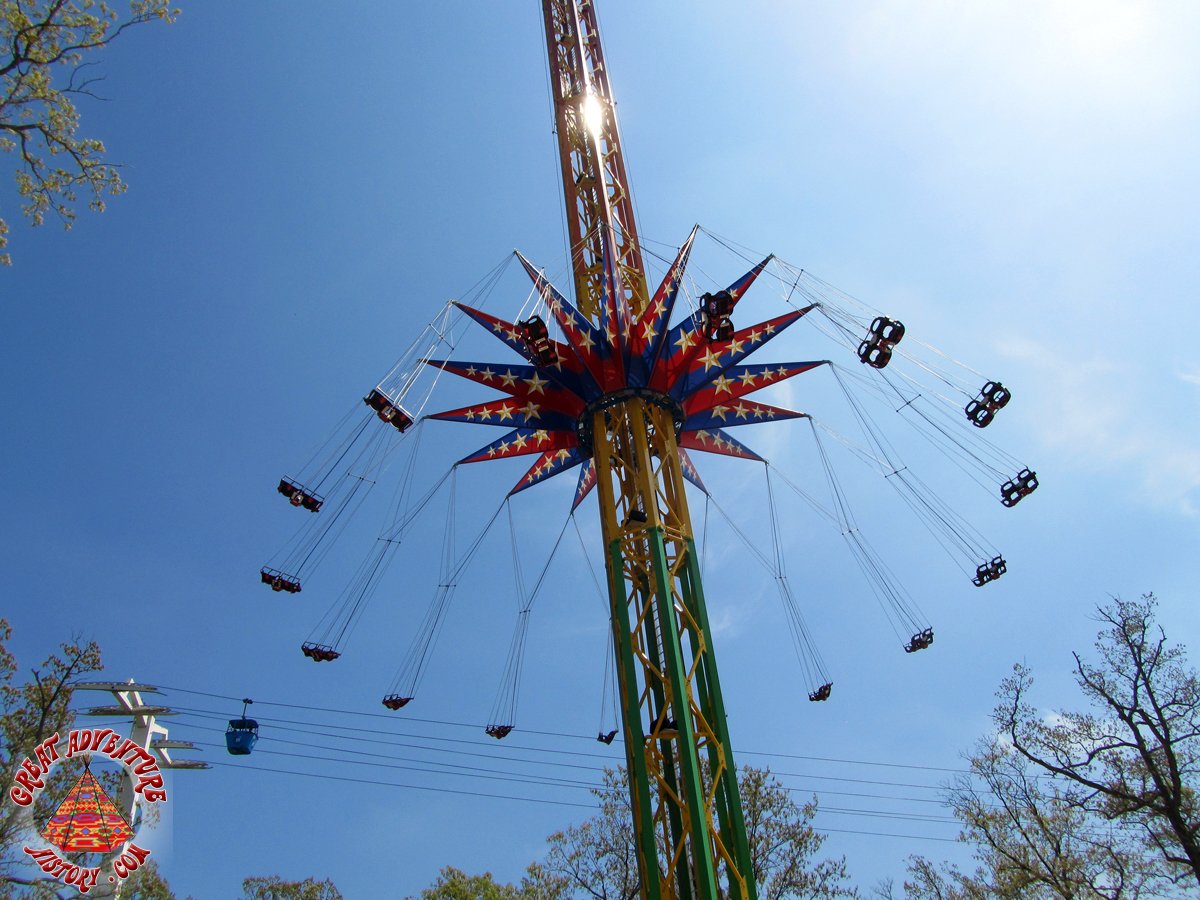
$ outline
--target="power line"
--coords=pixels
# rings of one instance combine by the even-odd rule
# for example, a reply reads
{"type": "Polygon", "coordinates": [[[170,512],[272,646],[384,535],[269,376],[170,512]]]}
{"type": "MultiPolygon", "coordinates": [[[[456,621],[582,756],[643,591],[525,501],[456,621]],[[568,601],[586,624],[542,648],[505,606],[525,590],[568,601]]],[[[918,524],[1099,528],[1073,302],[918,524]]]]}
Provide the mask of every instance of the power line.
{"type": "MultiPolygon", "coordinates": [[[[738,756],[749,755],[855,765],[873,766],[963,774],[971,774],[966,769],[843,758],[837,758],[766,751],[745,750],[738,748],[738,756]]],[[[375,713],[353,710],[256,700],[257,705],[272,706],[316,712],[384,719],[395,722],[395,718],[385,713],[375,713]]],[[[485,726],[478,723],[469,723],[405,716],[404,721],[483,730],[485,726]]],[[[522,733],[579,740],[593,741],[595,737],[587,737],[578,734],[521,728],[522,733]]],[[[166,690],[176,691],[225,700],[240,701],[238,697],[160,685],[166,690]]],[[[520,747],[531,751],[567,753],[572,751],[545,751],[540,748],[520,747]]],[[[607,758],[602,754],[582,754],[578,755],[607,758]]],[[[453,740],[445,737],[439,740],[453,740]]],[[[176,707],[183,710],[188,708],[176,707]]]]}

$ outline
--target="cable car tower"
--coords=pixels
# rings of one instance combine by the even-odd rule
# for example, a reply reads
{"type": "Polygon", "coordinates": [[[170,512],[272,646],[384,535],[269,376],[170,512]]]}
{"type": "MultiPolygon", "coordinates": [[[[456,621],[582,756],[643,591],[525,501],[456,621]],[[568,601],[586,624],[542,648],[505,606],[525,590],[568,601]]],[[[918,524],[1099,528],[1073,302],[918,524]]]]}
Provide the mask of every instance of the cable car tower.
{"type": "Polygon", "coordinates": [[[649,295],[609,79],[592,0],[542,0],[578,311],[604,333],[607,345],[604,392],[578,416],[582,451],[592,454],[601,517],[628,774],[644,897],[719,897],[718,868],[725,867],[731,897],[753,900],[756,894],[727,723],[686,496],[677,436],[685,413],[670,393],[637,384],[646,379],[627,377],[666,328],[666,297],[649,295]],[[702,774],[701,758],[708,760],[707,778],[702,774]],[[660,868],[659,841],[665,849],[660,868]]]}

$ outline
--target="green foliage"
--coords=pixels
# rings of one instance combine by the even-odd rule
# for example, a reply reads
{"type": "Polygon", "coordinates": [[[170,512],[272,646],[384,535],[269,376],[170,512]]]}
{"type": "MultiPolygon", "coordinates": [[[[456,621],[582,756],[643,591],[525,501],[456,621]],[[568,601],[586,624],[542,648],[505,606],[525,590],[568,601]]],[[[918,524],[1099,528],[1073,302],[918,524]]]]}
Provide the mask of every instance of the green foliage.
{"type": "Polygon", "coordinates": [[[342,895],[330,879],[318,882],[311,877],[298,882],[284,882],[278,874],[270,876],[254,876],[244,879],[242,884],[243,900],[342,900],[342,895]]]}
{"type": "Polygon", "coordinates": [[[421,892],[421,900],[518,900],[527,896],[512,885],[501,885],[496,882],[490,872],[475,876],[469,875],[456,868],[448,866],[441,870],[437,883],[421,892]]]}
{"type": "MultiPolygon", "coordinates": [[[[39,742],[55,733],[65,734],[73,725],[75,717],[70,707],[73,692],[69,684],[102,668],[100,649],[93,641],[85,643],[77,636],[61,645],[59,653],[51,654],[31,672],[30,681],[16,682],[17,661],[5,645],[12,635],[7,620],[0,619],[0,771],[5,785],[11,784],[17,767],[39,742]]],[[[21,808],[7,801],[0,805],[0,884],[31,884],[18,874],[19,863],[25,859],[19,849],[37,822],[44,822],[60,804],[81,770],[79,764],[69,762],[55,766],[45,788],[32,808],[21,808]]]]}
{"type": "MultiPolygon", "coordinates": [[[[577,897],[605,900],[633,900],[640,896],[641,884],[626,776],[622,770],[605,769],[603,785],[593,790],[600,806],[595,817],[549,836],[547,858],[529,866],[520,886],[496,884],[490,875],[468,876],[454,868],[445,868],[436,884],[422,893],[423,900],[560,900],[577,897]]],[[[814,859],[824,840],[810,825],[817,808],[816,799],[801,806],[769,771],[746,767],[740,772],[739,785],[760,899],[773,900],[798,897],[825,898],[856,895],[848,882],[845,859],[814,859]]]]}
{"type": "Polygon", "coordinates": [[[148,859],[133,875],[122,883],[120,895],[121,900],[177,900],[167,881],[159,872],[156,862],[152,859],[148,859]]]}
{"type": "MultiPolygon", "coordinates": [[[[126,189],[116,166],[104,160],[105,147],[99,139],[78,137],[80,117],[73,98],[92,96],[98,78],[88,74],[85,56],[106,46],[129,27],[153,21],[172,21],[179,12],[170,8],[167,0],[131,0],[126,18],[101,0],[0,0],[0,152],[16,153],[16,182],[24,213],[36,226],[51,212],[69,229],[76,217],[75,204],[83,193],[91,210],[103,211],[105,195],[118,195],[126,189]]],[[[8,224],[0,217],[0,263],[12,264],[6,251],[8,224]]]]}

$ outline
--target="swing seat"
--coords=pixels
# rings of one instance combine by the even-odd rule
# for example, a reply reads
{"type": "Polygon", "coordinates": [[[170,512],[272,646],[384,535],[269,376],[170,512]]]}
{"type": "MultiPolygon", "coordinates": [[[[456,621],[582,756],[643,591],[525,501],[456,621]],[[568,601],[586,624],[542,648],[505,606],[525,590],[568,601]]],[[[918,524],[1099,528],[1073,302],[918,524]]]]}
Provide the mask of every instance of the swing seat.
{"type": "Polygon", "coordinates": [[[976,399],[967,404],[965,411],[967,417],[973,425],[980,428],[987,427],[994,419],[996,410],[980,400],[976,399]]]}
{"type": "Polygon", "coordinates": [[[721,341],[728,341],[732,339],[735,333],[734,325],[729,317],[723,317],[714,321],[710,321],[706,328],[706,337],[710,342],[721,341]]]}
{"type": "Polygon", "coordinates": [[[931,628],[919,632],[913,635],[909,642],[904,648],[906,653],[910,653],[929,648],[935,639],[931,628]]]}
{"type": "Polygon", "coordinates": [[[598,733],[596,740],[607,745],[611,745],[615,737],[619,733],[615,729],[608,732],[602,732],[598,733]]]}
{"type": "Polygon", "coordinates": [[[905,328],[902,323],[880,315],[873,321],[869,332],[876,343],[892,345],[899,343],[905,335],[905,328]]]}
{"type": "Polygon", "coordinates": [[[825,683],[813,691],[808,694],[810,702],[820,702],[828,700],[831,694],[832,683],[825,683]]]}
{"type": "Polygon", "coordinates": [[[394,711],[400,709],[409,703],[414,698],[402,696],[398,694],[390,694],[383,697],[382,704],[387,708],[394,711]]]}
{"type": "Polygon", "coordinates": [[[498,740],[502,739],[509,735],[514,729],[514,725],[488,725],[485,730],[486,734],[498,740]]]}
{"type": "Polygon", "coordinates": [[[302,644],[302,654],[316,662],[329,661],[337,660],[340,657],[341,653],[330,646],[311,642],[306,642],[302,644]]]}
{"type": "Polygon", "coordinates": [[[286,574],[279,570],[267,567],[263,567],[260,571],[260,579],[262,583],[270,586],[273,591],[280,592],[298,593],[302,589],[298,578],[286,574]]]}
{"type": "Polygon", "coordinates": [[[892,352],[890,346],[869,340],[861,343],[858,349],[858,356],[860,361],[873,367],[879,369],[885,368],[891,358],[892,352]]]}
{"type": "Polygon", "coordinates": [[[729,317],[732,313],[734,305],[733,297],[728,290],[721,290],[714,294],[706,293],[701,296],[700,301],[701,308],[710,321],[714,321],[729,317]]]}
{"type": "Polygon", "coordinates": [[[373,389],[364,399],[364,403],[374,410],[380,420],[392,425],[402,433],[414,423],[410,415],[400,406],[377,389],[373,389]]]}
{"type": "Polygon", "coordinates": [[[558,357],[556,349],[550,340],[547,326],[540,316],[534,316],[529,319],[518,322],[518,329],[522,339],[526,346],[529,358],[537,365],[545,367],[553,366],[558,363],[558,357]]]}
{"type": "Polygon", "coordinates": [[[984,386],[981,392],[982,397],[989,405],[998,410],[1006,406],[1011,398],[1011,392],[999,382],[989,381],[984,386]]]}
{"type": "Polygon", "coordinates": [[[300,484],[285,477],[281,479],[277,491],[289,499],[291,505],[304,508],[317,513],[323,504],[324,499],[305,488],[300,484]]]}

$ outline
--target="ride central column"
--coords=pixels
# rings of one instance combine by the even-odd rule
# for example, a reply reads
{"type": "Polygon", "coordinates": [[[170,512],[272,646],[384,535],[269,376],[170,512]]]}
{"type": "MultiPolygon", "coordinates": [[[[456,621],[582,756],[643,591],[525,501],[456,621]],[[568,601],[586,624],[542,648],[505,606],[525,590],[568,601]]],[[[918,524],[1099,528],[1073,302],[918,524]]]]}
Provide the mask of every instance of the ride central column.
{"type": "Polygon", "coordinates": [[[636,396],[593,412],[592,433],[621,697],[631,801],[638,840],[644,897],[718,898],[720,870],[728,877],[729,896],[753,900],[756,896],[744,823],[678,453],[674,416],[667,404],[636,396]]]}

